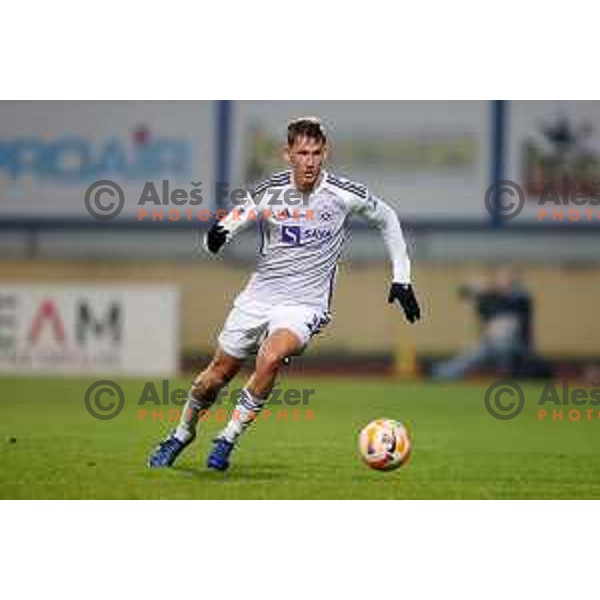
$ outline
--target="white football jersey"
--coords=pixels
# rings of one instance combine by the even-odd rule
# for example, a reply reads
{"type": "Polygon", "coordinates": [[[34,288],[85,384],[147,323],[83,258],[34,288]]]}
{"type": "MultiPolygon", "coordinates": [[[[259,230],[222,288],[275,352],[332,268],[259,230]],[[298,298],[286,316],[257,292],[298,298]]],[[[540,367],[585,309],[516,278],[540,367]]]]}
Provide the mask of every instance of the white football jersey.
{"type": "Polygon", "coordinates": [[[338,261],[340,257],[350,214],[359,214],[380,227],[394,266],[394,281],[405,283],[410,282],[410,265],[398,219],[394,211],[382,200],[371,195],[364,185],[324,171],[313,191],[303,197],[293,186],[291,170],[273,175],[250,191],[250,197],[244,206],[236,209],[238,214],[234,216],[230,213],[224,223],[234,233],[250,222],[257,221],[261,230],[262,241],[259,261],[256,270],[243,291],[236,300],[236,304],[255,302],[272,305],[308,305],[328,312],[332,297],[338,261]]]}

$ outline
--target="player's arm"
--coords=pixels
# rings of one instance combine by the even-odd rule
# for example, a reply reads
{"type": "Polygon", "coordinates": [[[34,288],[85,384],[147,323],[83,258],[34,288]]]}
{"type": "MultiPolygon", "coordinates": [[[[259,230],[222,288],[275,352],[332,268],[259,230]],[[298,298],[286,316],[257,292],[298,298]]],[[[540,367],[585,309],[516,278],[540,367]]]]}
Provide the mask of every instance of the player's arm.
{"type": "Polygon", "coordinates": [[[216,220],[205,235],[204,244],[206,249],[210,252],[214,254],[218,253],[222,247],[240,232],[248,227],[250,223],[256,222],[256,218],[251,218],[251,211],[258,212],[258,205],[255,201],[250,192],[248,192],[242,203],[236,206],[222,220],[216,220]]]}
{"type": "Polygon", "coordinates": [[[370,222],[376,225],[379,229],[391,260],[393,269],[393,279],[388,296],[388,302],[392,303],[397,299],[404,311],[407,320],[412,323],[420,319],[421,313],[420,308],[411,283],[411,265],[399,219],[395,211],[385,202],[381,199],[371,195],[365,200],[357,202],[354,212],[360,215],[370,222]]]}

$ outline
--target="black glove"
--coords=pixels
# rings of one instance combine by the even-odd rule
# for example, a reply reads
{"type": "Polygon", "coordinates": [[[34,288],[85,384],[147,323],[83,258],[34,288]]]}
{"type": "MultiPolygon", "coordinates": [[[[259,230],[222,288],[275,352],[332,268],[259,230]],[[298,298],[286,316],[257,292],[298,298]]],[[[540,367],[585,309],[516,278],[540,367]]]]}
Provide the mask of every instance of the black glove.
{"type": "Polygon", "coordinates": [[[211,253],[216,254],[226,242],[229,233],[219,222],[215,222],[211,227],[207,233],[205,243],[206,247],[211,253]]]}
{"type": "Polygon", "coordinates": [[[393,282],[391,286],[388,297],[388,303],[392,303],[397,299],[404,311],[407,320],[412,323],[420,319],[421,313],[420,308],[412,288],[412,285],[393,282]]]}

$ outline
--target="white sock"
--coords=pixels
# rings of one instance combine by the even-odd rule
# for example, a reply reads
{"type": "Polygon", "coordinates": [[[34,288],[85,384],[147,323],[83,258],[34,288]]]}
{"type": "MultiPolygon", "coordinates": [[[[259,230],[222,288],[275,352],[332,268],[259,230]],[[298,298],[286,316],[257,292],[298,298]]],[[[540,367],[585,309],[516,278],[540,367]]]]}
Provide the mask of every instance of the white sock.
{"type": "Polygon", "coordinates": [[[175,430],[175,437],[185,443],[189,441],[195,437],[197,425],[199,418],[199,414],[201,410],[205,410],[209,407],[207,403],[194,397],[190,391],[187,402],[182,412],[180,420],[175,430]]]}
{"type": "Polygon", "coordinates": [[[231,443],[235,443],[241,434],[256,418],[264,406],[266,399],[259,398],[253,395],[245,388],[242,391],[240,400],[237,404],[230,420],[219,436],[225,438],[231,443]]]}

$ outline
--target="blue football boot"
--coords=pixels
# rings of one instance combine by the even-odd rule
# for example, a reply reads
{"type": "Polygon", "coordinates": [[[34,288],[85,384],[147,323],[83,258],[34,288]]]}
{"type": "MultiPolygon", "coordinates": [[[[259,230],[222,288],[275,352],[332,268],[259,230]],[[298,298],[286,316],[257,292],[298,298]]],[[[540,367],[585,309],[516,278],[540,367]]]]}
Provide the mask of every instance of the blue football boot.
{"type": "Polygon", "coordinates": [[[171,466],[182,451],[192,442],[194,438],[191,438],[188,442],[183,442],[176,438],[173,431],[165,440],[163,440],[149,457],[146,465],[151,468],[166,468],[171,466]]]}
{"type": "Polygon", "coordinates": [[[214,470],[223,471],[227,470],[229,466],[229,457],[235,445],[224,438],[216,438],[207,460],[207,467],[214,470]]]}

